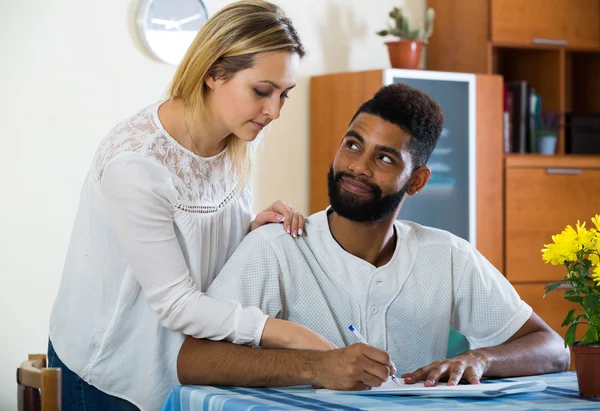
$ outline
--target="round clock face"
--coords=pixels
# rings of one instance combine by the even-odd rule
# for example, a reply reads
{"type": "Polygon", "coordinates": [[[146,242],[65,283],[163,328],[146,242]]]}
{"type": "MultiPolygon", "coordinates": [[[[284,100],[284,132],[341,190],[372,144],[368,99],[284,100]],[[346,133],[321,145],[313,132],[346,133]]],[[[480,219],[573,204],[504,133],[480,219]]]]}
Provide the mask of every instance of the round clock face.
{"type": "Polygon", "coordinates": [[[208,18],[207,10],[201,0],[141,0],[138,11],[137,18],[138,27],[143,43],[151,54],[159,60],[171,64],[178,65],[197,33],[208,18]]]}

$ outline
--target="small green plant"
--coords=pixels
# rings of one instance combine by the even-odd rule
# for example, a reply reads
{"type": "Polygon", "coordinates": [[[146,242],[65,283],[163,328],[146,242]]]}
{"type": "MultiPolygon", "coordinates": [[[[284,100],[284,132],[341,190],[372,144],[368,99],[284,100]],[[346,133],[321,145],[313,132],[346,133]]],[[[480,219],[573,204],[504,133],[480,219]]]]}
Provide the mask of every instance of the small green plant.
{"type": "Polygon", "coordinates": [[[563,292],[565,299],[580,306],[568,312],[562,326],[569,326],[565,336],[565,346],[574,344],[576,339],[576,330],[578,325],[583,324],[587,325],[587,331],[578,343],[582,345],[592,345],[600,343],[600,215],[596,214],[591,220],[595,227],[588,229],[578,221],[574,230],[570,224],[560,233],[552,236],[552,243],[544,245],[542,252],[542,257],[545,262],[554,265],[563,265],[567,271],[566,276],[561,280],[547,286],[544,296],[561,286],[567,286],[563,292]]]}
{"type": "Polygon", "coordinates": [[[391,35],[401,39],[414,40],[420,40],[427,41],[433,32],[433,24],[435,17],[435,13],[433,9],[429,8],[426,13],[425,22],[423,26],[415,29],[411,29],[408,19],[403,13],[401,9],[395,6],[389,14],[390,19],[392,20],[392,24],[388,24],[388,29],[382,30],[377,32],[378,35],[383,36],[391,35]]]}

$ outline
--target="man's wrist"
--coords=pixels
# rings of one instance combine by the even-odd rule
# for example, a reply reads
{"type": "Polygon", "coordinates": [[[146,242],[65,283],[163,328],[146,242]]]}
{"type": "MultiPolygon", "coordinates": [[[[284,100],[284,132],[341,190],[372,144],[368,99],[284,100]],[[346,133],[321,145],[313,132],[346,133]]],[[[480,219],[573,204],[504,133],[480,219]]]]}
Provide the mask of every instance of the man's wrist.
{"type": "Polygon", "coordinates": [[[319,378],[321,374],[319,370],[320,363],[322,364],[324,357],[327,353],[326,351],[298,351],[303,358],[300,375],[303,384],[309,384],[315,386],[320,385],[319,378]]]}
{"type": "Polygon", "coordinates": [[[489,352],[489,348],[481,348],[477,349],[471,350],[472,355],[474,355],[478,360],[482,362],[483,366],[483,371],[482,376],[486,375],[490,369],[493,361],[493,355],[489,352]]]}

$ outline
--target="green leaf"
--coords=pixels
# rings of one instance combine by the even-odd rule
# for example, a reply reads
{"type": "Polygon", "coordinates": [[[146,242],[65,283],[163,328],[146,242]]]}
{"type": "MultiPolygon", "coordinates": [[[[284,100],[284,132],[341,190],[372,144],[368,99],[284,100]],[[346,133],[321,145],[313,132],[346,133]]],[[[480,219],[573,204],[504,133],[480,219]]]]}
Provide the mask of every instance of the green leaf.
{"type": "Polygon", "coordinates": [[[581,304],[583,300],[583,298],[579,296],[566,296],[565,299],[572,302],[581,304]]]}
{"type": "Polygon", "coordinates": [[[567,282],[564,280],[562,280],[555,283],[551,284],[550,284],[546,287],[546,291],[543,296],[544,298],[549,292],[553,291],[559,287],[564,283],[567,282]]]}
{"type": "Polygon", "coordinates": [[[575,309],[571,309],[568,313],[564,321],[561,325],[561,327],[564,327],[572,323],[575,319],[575,309]]]}
{"type": "Polygon", "coordinates": [[[378,34],[380,36],[385,36],[389,34],[387,30],[383,30],[379,31],[375,34],[378,34]]]}
{"type": "Polygon", "coordinates": [[[568,329],[565,335],[565,346],[574,344],[575,339],[576,331],[578,324],[579,323],[573,323],[568,329]]]}
{"type": "Polygon", "coordinates": [[[586,311],[590,314],[595,313],[599,305],[598,297],[594,295],[586,295],[583,299],[583,306],[586,311]]]}
{"type": "Polygon", "coordinates": [[[581,276],[575,276],[571,277],[571,279],[573,282],[574,288],[577,290],[585,289],[586,284],[586,280],[585,279],[580,277],[581,276]]]}
{"type": "Polygon", "coordinates": [[[597,343],[599,339],[598,333],[598,329],[596,327],[590,326],[589,327],[587,331],[581,340],[582,344],[590,344],[597,343]]]}

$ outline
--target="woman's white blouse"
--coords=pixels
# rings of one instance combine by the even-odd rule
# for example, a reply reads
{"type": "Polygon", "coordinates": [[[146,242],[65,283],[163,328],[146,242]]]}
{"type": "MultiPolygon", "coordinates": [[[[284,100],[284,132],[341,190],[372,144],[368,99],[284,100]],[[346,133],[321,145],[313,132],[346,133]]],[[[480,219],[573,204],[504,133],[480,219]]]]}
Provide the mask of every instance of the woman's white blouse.
{"type": "Polygon", "coordinates": [[[204,293],[246,233],[252,218],[250,187],[240,193],[235,178],[231,176],[227,150],[211,158],[202,158],[183,148],[163,128],[158,118],[158,102],[117,125],[101,143],[82,188],[79,209],[75,220],[59,291],[51,313],[50,338],[58,355],[65,364],[87,382],[105,392],[128,400],[144,410],[159,410],[170,388],[177,384],[176,358],[185,335],[251,345],[259,343],[267,317],[256,307],[243,307],[238,304],[209,297],[204,293]]]}

